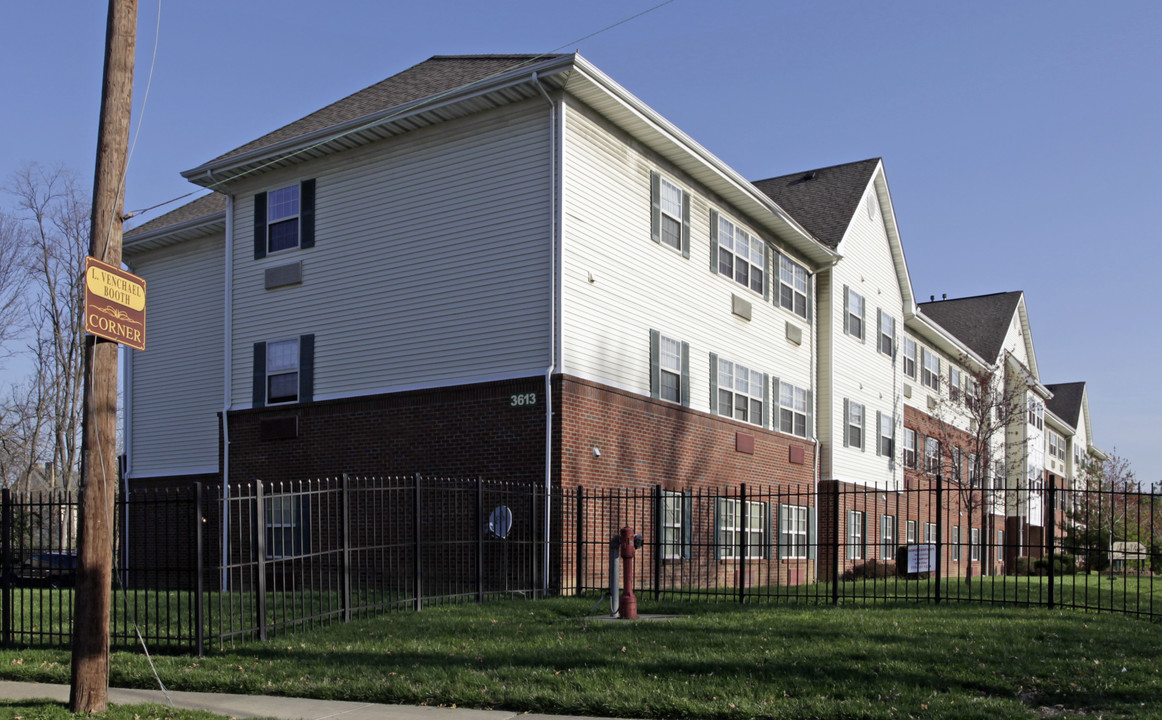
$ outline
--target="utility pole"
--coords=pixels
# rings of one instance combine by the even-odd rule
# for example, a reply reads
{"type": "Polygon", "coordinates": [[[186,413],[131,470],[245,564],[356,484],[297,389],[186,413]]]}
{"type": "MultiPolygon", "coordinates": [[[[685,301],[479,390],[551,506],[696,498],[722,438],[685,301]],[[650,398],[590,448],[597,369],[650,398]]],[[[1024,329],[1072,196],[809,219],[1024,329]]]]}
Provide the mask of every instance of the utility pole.
{"type": "MultiPolygon", "coordinates": [[[[114,503],[118,474],[116,458],[117,343],[88,335],[85,346],[85,364],[78,571],[74,599],[74,618],[70,698],[71,713],[97,713],[107,710],[108,692],[114,503]]],[[[137,0],[109,0],[106,34],[106,44],[91,220],[89,255],[111,265],[120,267],[123,214],[122,189],[127,161],[136,35],[137,0]]]]}

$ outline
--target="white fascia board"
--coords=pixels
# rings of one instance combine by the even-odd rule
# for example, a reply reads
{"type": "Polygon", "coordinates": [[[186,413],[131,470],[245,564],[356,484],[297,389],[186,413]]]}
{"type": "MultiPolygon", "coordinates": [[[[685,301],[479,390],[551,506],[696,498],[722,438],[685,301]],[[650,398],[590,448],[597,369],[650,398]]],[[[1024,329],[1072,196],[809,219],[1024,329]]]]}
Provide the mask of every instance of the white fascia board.
{"type": "Polygon", "coordinates": [[[1027,353],[1029,360],[1029,368],[1039,384],[1039,371],[1032,336],[1031,326],[1030,325],[1023,290],[1017,305],[1017,311],[1021,325],[1027,353]]]}
{"type": "Polygon", "coordinates": [[[134,236],[128,240],[123,242],[123,254],[129,256],[160,246],[175,244],[211,234],[225,229],[225,211],[167,226],[134,236]]]}
{"type": "Polygon", "coordinates": [[[1006,363],[1010,364],[1020,371],[1029,387],[1039,395],[1043,400],[1047,400],[1053,396],[1053,393],[1044,385],[1039,380],[1020,360],[1010,352],[1006,350],[1004,353],[1006,363]]]}
{"type": "Polygon", "coordinates": [[[986,369],[991,370],[997,367],[995,363],[990,363],[968,347],[931,319],[918,311],[910,314],[905,311],[905,327],[933,344],[950,355],[965,358],[976,365],[978,369],[986,369]]]}
{"type": "Polygon", "coordinates": [[[578,98],[663,156],[760,225],[803,255],[817,270],[834,264],[839,255],[816,238],[778,205],[732,168],[578,54],[575,58],[575,72],[570,75],[565,87],[567,93],[578,98]]]}
{"type": "Polygon", "coordinates": [[[1055,414],[1050,409],[1046,408],[1044,413],[1046,424],[1052,426],[1057,433],[1065,437],[1071,438],[1075,435],[1076,431],[1069,423],[1055,414]]]}

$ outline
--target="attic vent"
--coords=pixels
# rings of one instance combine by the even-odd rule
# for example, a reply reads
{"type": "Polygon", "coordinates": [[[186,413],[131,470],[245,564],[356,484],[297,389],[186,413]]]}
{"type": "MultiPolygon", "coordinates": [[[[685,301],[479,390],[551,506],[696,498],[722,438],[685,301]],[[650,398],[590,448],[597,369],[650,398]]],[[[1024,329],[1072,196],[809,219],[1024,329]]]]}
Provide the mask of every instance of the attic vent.
{"type": "Polygon", "coordinates": [[[817,174],[815,171],[811,171],[804,174],[800,177],[790,182],[789,185],[794,185],[810,181],[815,179],[817,174]]]}
{"type": "Polygon", "coordinates": [[[877,199],[874,190],[867,195],[867,211],[869,219],[874,219],[876,215],[877,199]]]}

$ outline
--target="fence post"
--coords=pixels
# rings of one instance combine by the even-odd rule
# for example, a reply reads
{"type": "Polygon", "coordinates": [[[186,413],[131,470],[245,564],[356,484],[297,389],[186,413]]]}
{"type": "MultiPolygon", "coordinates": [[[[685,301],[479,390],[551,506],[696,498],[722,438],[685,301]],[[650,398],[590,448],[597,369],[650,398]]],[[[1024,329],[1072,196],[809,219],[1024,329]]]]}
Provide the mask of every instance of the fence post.
{"type": "Polygon", "coordinates": [[[267,640],[266,573],[266,551],[265,542],[266,538],[265,503],[263,485],[262,480],[255,480],[255,524],[257,567],[257,621],[259,632],[259,639],[264,642],[267,640]]]}
{"type": "Polygon", "coordinates": [[[575,562],[576,580],[575,594],[580,595],[584,591],[583,582],[584,534],[584,488],[579,484],[577,488],[576,511],[576,558],[575,562]]]}
{"type": "MultiPolygon", "coordinates": [[[[204,643],[205,639],[204,624],[204,583],[203,526],[204,522],[203,513],[203,491],[201,482],[196,482],[194,486],[195,494],[195,510],[194,514],[196,554],[195,569],[196,573],[195,582],[195,615],[194,619],[195,627],[195,648],[197,657],[204,657],[204,643]]],[[[125,516],[128,516],[128,497],[125,497],[126,511],[125,516]]],[[[126,528],[126,537],[128,537],[128,528],[126,528]]]]}
{"type": "Polygon", "coordinates": [[[5,647],[11,646],[13,641],[13,596],[12,579],[13,575],[12,560],[13,507],[10,488],[5,487],[2,491],[2,513],[0,513],[0,533],[2,533],[2,547],[0,547],[0,564],[2,564],[2,576],[3,598],[2,640],[5,647]]]}
{"type": "Polygon", "coordinates": [[[483,480],[479,475],[476,479],[476,527],[477,531],[476,554],[476,569],[477,601],[482,604],[484,600],[484,581],[483,560],[485,531],[484,527],[483,506],[483,480]]]}
{"type": "Polygon", "coordinates": [[[537,531],[537,497],[539,489],[535,484],[531,488],[531,501],[529,507],[530,514],[529,521],[529,525],[531,532],[529,539],[529,584],[528,586],[531,597],[536,598],[537,596],[536,570],[537,564],[537,551],[539,534],[537,531]]]}
{"type": "Polygon", "coordinates": [[[944,512],[943,501],[943,482],[942,473],[937,473],[936,478],[936,549],[935,572],[935,603],[940,604],[942,597],[942,579],[943,565],[942,561],[943,541],[943,516],[944,512]]]}
{"type": "Polygon", "coordinates": [[[654,540],[652,549],[653,561],[653,579],[654,601],[660,600],[661,579],[664,533],[664,508],[662,488],[660,484],[654,484],[654,540]]]}
{"type": "Polygon", "coordinates": [[[832,548],[833,565],[831,582],[832,586],[832,601],[834,605],[839,605],[840,560],[840,540],[841,536],[840,527],[841,510],[840,505],[841,495],[839,481],[833,479],[832,548]]]}
{"type": "Polygon", "coordinates": [[[1053,609],[1055,605],[1055,596],[1054,583],[1055,579],[1054,564],[1054,557],[1056,525],[1055,521],[1056,507],[1056,489],[1054,477],[1049,478],[1048,507],[1048,518],[1046,522],[1046,541],[1048,566],[1047,570],[1048,582],[1048,609],[1053,609]]]}
{"type": "Polygon", "coordinates": [[[739,508],[739,520],[740,534],[738,546],[738,556],[736,565],[738,598],[741,605],[745,599],[745,585],[747,568],[748,546],[748,532],[749,534],[746,486],[744,482],[740,485],[739,508]]]}
{"type": "Polygon", "coordinates": [[[350,555],[351,545],[350,537],[351,533],[350,518],[350,477],[348,473],[343,473],[341,479],[341,544],[342,549],[341,558],[341,583],[343,618],[343,622],[350,622],[352,618],[351,573],[351,559],[350,555]]]}
{"type": "Polygon", "coordinates": [[[422,546],[421,541],[421,501],[420,497],[421,487],[421,475],[418,471],[415,476],[413,515],[413,550],[414,554],[413,569],[414,611],[422,610],[421,563],[422,546]]]}

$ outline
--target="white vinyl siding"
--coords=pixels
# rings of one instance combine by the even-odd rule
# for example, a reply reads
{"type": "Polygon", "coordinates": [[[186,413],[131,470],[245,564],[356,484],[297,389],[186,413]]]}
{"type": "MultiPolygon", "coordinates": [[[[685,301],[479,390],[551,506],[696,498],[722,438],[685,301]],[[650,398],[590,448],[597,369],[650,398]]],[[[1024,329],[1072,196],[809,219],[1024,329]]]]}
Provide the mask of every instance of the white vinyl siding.
{"type": "MultiPolygon", "coordinates": [[[[689,344],[690,408],[708,413],[711,409],[711,353],[764,373],[778,367],[780,378],[802,388],[812,388],[811,357],[813,338],[810,325],[733,281],[710,271],[710,210],[722,212],[753,230],[746,217],[717,203],[712,208],[706,191],[668,166],[659,167],[655,157],[642,154],[618,131],[583,107],[570,102],[565,108],[564,221],[561,321],[563,340],[563,372],[637,394],[650,394],[650,375],[643,341],[651,329],[689,344]],[[654,172],[671,179],[688,193],[690,200],[690,258],[651,240],[651,176],[654,172]],[[752,316],[749,321],[732,314],[732,294],[752,303],[752,316]],[[802,343],[797,345],[786,340],[788,323],[802,329],[802,343]]],[[[771,244],[779,239],[764,237],[771,244]]]]}
{"type": "Polygon", "coordinates": [[[303,283],[266,291],[263,272],[289,260],[288,254],[255,260],[249,234],[253,216],[253,192],[286,184],[299,175],[276,173],[238,189],[235,204],[233,370],[234,407],[247,406],[251,397],[251,348],[254,341],[312,333],[316,335],[314,398],[320,399],[543,373],[548,362],[550,317],[548,307],[551,227],[548,112],[531,102],[421,130],[313,163],[309,174],[316,179],[316,246],[292,254],[303,263],[303,283]]]}
{"type": "Polygon", "coordinates": [[[218,413],[222,407],[223,390],[224,274],[224,239],[222,234],[161,248],[128,258],[133,272],[146,278],[149,294],[147,352],[127,351],[129,365],[127,401],[130,405],[129,447],[131,476],[139,478],[168,475],[218,472],[218,413]]]}

